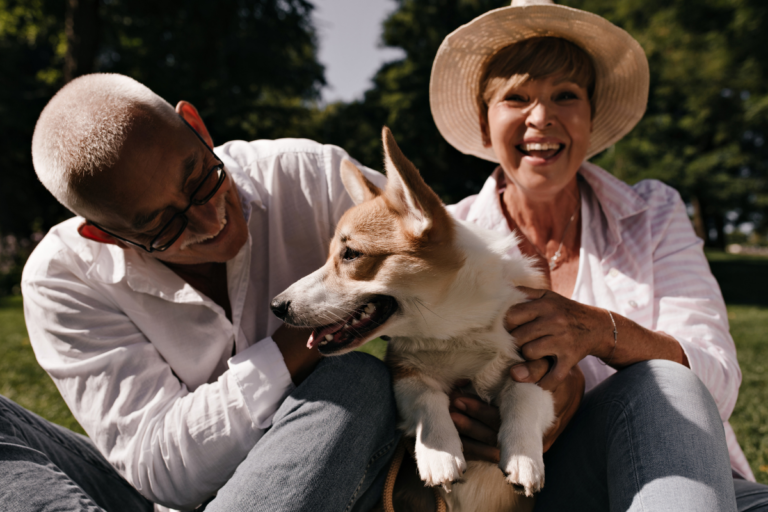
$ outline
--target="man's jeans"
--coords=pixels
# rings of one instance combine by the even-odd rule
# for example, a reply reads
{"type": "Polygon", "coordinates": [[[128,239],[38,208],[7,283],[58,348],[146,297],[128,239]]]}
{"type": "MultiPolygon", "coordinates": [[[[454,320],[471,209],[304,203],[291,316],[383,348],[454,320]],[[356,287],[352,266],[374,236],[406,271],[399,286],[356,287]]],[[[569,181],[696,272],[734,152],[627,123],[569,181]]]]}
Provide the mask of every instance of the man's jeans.
{"type": "MultiPolygon", "coordinates": [[[[206,512],[279,511],[366,511],[377,502],[381,494],[388,464],[399,438],[396,428],[396,412],[389,373],[383,363],[366,354],[353,353],[322,360],[314,371],[284,402],[274,416],[273,425],[251,451],[228,482],[205,508],[206,512]]],[[[0,512],[79,511],[150,511],[154,506],[138,494],[106,461],[88,439],[46,421],[0,396],[0,512]]]]}
{"type": "Polygon", "coordinates": [[[657,360],[638,363],[616,373],[586,394],[580,408],[568,426],[545,456],[546,484],[536,501],[535,512],[587,511],[592,512],[608,511],[701,512],[713,511],[768,512],[768,486],[733,478],[721,419],[711,394],[691,371],[675,363],[657,360]]]}

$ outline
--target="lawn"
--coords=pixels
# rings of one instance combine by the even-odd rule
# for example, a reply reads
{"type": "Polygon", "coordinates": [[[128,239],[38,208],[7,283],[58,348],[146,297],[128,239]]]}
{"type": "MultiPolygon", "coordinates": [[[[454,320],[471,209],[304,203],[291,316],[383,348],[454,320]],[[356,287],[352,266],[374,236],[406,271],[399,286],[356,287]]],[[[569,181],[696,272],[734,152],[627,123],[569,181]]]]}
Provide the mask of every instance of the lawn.
{"type": "MultiPolygon", "coordinates": [[[[768,295],[761,292],[768,288],[768,259],[762,258],[709,253],[708,257],[713,272],[720,282],[728,308],[731,331],[737,346],[743,379],[738,402],[730,421],[746,454],[758,481],[768,484],[768,295]]],[[[0,393],[46,418],[71,429],[83,432],[69,412],[49,377],[38,367],[29,343],[24,324],[21,297],[16,297],[0,298],[0,393]]],[[[383,340],[375,340],[362,349],[378,357],[383,357],[385,347],[383,340]]]]}

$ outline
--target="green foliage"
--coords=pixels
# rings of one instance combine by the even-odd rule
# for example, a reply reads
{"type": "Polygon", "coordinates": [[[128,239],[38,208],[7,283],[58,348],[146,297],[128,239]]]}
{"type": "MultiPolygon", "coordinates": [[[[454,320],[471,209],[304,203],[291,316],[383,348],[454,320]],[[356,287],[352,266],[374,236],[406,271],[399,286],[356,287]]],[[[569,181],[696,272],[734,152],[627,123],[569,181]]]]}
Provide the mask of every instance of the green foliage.
{"type": "Polygon", "coordinates": [[[765,109],[768,104],[768,53],[764,52],[768,41],[764,28],[768,20],[768,4],[761,0],[653,0],[649,1],[563,0],[564,4],[597,13],[629,31],[645,49],[651,69],[651,88],[647,113],[635,130],[594,161],[630,183],[649,178],[661,179],[679,190],[688,201],[696,198],[700,202],[707,228],[719,231],[717,240],[709,239],[710,243],[723,244],[724,214],[730,210],[739,210],[742,215],[736,222],[765,219],[767,169],[765,139],[768,134],[768,117],[765,109]]]}
{"type": "Polygon", "coordinates": [[[80,433],[85,433],[72,415],[49,376],[40,368],[33,353],[25,327],[21,297],[0,298],[0,376],[0,394],[14,401],[20,405],[56,423],[80,433]]]}

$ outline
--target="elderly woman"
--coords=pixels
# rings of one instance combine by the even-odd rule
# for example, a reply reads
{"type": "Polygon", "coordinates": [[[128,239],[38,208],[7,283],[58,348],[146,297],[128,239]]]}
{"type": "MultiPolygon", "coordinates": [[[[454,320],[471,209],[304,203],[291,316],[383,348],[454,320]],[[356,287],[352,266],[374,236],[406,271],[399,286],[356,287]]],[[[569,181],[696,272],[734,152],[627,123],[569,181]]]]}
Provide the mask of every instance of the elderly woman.
{"type": "MultiPolygon", "coordinates": [[[[447,36],[434,62],[430,95],[435,122],[446,140],[459,150],[500,164],[479,193],[449,207],[455,216],[493,230],[519,234],[519,251],[539,261],[551,282],[550,290],[528,290],[531,301],[511,309],[506,319],[528,362],[511,369],[514,380],[537,383],[555,394],[559,415],[545,442],[546,486],[537,499],[536,510],[691,510],[746,510],[768,510],[768,488],[756,483],[727,419],[735,406],[741,376],[721,294],[709,268],[677,191],[653,179],[629,186],[586,160],[614,144],[633,128],[645,112],[650,78],[643,48],[629,35],[601,17],[541,0],[515,1],[509,7],[489,12],[447,36]]],[[[467,456],[495,459],[496,410],[468,396],[453,397],[453,418],[464,440],[467,456]]]]}

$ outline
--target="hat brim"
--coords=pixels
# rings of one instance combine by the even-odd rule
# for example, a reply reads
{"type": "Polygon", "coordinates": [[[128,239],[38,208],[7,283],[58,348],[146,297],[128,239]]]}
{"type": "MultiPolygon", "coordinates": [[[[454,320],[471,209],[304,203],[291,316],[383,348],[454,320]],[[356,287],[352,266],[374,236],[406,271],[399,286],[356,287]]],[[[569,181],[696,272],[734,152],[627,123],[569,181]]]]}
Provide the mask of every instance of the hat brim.
{"type": "Polygon", "coordinates": [[[648,97],[650,76],[647,58],[640,44],[626,32],[598,15],[560,5],[531,5],[494,9],[447,35],[440,47],[433,65],[430,82],[430,105],[435,122],[440,132],[447,141],[461,152],[498,163],[494,150],[483,146],[477,102],[480,75],[488,58],[503,48],[516,42],[535,37],[559,37],[575,43],[592,58],[596,73],[594,118],[587,158],[594,156],[618,141],[638,123],[645,111],[648,97]]]}

